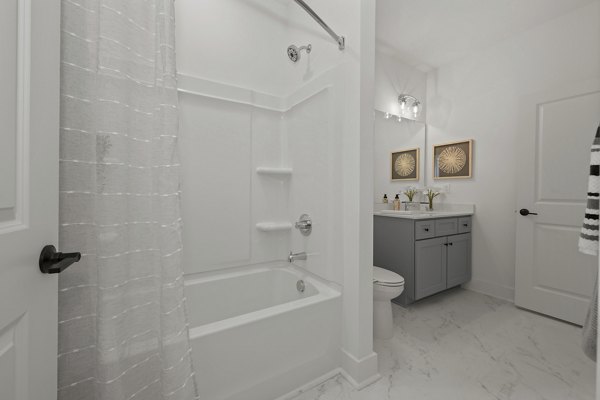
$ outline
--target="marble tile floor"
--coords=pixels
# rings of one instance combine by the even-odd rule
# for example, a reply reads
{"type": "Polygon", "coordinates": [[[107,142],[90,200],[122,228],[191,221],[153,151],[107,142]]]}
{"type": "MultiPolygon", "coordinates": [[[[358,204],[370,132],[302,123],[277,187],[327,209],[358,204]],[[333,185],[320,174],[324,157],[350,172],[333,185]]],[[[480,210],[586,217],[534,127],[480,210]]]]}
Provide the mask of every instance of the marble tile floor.
{"type": "Polygon", "coordinates": [[[375,349],[379,356],[380,380],[360,391],[355,391],[346,380],[339,376],[297,396],[294,400],[490,400],[593,400],[595,391],[595,364],[584,355],[580,348],[581,328],[550,318],[517,308],[511,303],[460,288],[448,291],[424,300],[407,309],[394,305],[395,334],[393,339],[375,342],[375,349]]]}

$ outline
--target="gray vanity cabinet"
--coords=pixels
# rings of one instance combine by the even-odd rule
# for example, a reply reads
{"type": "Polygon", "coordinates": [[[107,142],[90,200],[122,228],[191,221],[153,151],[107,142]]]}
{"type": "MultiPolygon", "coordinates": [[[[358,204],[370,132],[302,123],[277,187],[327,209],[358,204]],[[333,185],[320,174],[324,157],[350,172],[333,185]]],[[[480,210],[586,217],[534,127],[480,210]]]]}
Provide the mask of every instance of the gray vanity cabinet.
{"type": "Polygon", "coordinates": [[[471,237],[470,233],[448,236],[447,255],[447,287],[453,287],[469,281],[471,278],[471,237]]]}
{"type": "Polygon", "coordinates": [[[447,270],[446,266],[447,262],[446,241],[446,237],[416,241],[415,246],[415,299],[420,299],[439,292],[446,289],[447,270]]]}
{"type": "Polygon", "coordinates": [[[402,305],[407,305],[415,301],[469,281],[471,277],[471,216],[458,217],[436,218],[426,220],[405,218],[399,218],[376,215],[374,219],[374,265],[391,270],[403,276],[405,280],[404,293],[392,301],[402,305]]]}

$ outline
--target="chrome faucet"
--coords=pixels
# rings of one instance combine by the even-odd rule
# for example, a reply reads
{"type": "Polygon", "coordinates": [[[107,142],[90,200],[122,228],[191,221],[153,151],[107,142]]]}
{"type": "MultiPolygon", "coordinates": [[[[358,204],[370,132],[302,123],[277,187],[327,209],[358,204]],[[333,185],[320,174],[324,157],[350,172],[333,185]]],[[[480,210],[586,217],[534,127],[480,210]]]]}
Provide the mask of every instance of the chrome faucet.
{"type": "Polygon", "coordinates": [[[307,256],[306,252],[294,253],[290,252],[288,259],[289,262],[291,263],[297,260],[306,260],[307,258],[307,256]]]}

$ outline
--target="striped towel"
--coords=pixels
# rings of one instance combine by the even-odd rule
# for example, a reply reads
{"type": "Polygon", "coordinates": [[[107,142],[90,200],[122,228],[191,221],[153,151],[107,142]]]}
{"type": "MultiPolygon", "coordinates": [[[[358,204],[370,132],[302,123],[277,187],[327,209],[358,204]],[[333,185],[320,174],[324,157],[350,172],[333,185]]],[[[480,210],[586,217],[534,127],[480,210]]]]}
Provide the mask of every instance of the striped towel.
{"type": "MultiPolygon", "coordinates": [[[[587,206],[585,213],[584,221],[579,240],[579,250],[583,253],[593,255],[598,255],[599,251],[599,220],[600,210],[599,206],[600,184],[600,126],[597,131],[591,150],[591,155],[590,174],[588,184],[587,206]]],[[[597,356],[597,332],[598,310],[598,281],[596,280],[594,291],[583,327],[582,349],[587,356],[595,361],[597,356]]]]}
{"type": "Polygon", "coordinates": [[[579,240],[579,250],[583,253],[593,255],[598,255],[599,249],[599,218],[600,210],[599,206],[600,182],[600,128],[599,126],[591,150],[591,155],[590,174],[588,184],[587,207],[585,213],[584,221],[579,240]]]}

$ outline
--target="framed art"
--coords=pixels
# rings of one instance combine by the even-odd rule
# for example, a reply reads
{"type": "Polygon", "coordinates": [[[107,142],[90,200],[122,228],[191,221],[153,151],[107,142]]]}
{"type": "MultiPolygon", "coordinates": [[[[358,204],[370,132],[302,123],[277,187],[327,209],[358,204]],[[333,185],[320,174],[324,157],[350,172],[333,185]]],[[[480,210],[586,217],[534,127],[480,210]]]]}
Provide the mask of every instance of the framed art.
{"type": "Polygon", "coordinates": [[[419,148],[412,149],[400,150],[391,153],[391,181],[402,181],[419,180],[419,168],[420,164],[419,159],[419,148]]]}
{"type": "Polygon", "coordinates": [[[433,146],[433,179],[445,179],[472,178],[472,158],[473,140],[462,141],[442,144],[433,146]]]}

